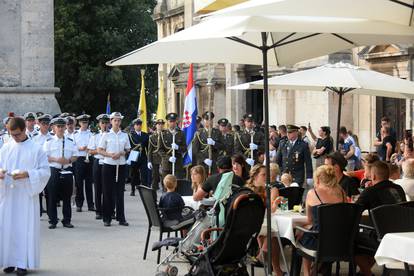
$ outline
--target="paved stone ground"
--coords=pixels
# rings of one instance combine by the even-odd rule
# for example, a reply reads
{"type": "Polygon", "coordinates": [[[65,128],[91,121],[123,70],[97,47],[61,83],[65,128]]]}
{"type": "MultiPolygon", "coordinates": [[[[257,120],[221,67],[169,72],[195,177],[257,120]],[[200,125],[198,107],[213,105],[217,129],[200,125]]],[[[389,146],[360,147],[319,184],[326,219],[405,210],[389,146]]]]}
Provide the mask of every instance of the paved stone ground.
{"type": "MultiPolygon", "coordinates": [[[[41,225],[41,269],[33,272],[34,275],[72,276],[95,275],[105,276],[120,275],[124,276],[133,275],[155,275],[156,253],[149,250],[146,261],[143,260],[143,253],[147,229],[147,220],[143,206],[138,195],[134,197],[129,196],[129,190],[125,194],[125,201],[126,217],[131,226],[127,227],[121,226],[113,222],[112,227],[104,227],[102,222],[95,220],[94,212],[73,213],[73,219],[74,229],[65,229],[59,223],[58,228],[52,230],[48,229],[47,215],[43,215],[41,225]]],[[[150,244],[158,238],[158,230],[153,230],[150,244]]],[[[255,275],[265,275],[257,267],[255,275]]],[[[186,271],[181,266],[179,275],[183,275],[186,271]]],[[[373,272],[378,275],[382,273],[377,269],[373,272]]],[[[342,269],[348,268],[344,263],[342,269]]],[[[345,269],[341,274],[346,275],[345,269]]]]}

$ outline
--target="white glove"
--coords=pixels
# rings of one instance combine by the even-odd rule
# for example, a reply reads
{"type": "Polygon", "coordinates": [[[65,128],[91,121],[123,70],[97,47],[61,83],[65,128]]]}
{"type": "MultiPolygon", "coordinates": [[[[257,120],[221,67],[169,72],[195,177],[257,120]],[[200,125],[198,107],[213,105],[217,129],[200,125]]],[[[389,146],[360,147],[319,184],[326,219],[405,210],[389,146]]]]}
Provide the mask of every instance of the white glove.
{"type": "Polygon", "coordinates": [[[212,160],[210,159],[205,159],[204,162],[207,166],[211,167],[212,165],[212,160]]]}
{"type": "Polygon", "coordinates": [[[207,144],[210,145],[214,146],[215,145],[215,141],[211,138],[207,138],[207,144]]]}
{"type": "Polygon", "coordinates": [[[308,178],[307,180],[306,178],[306,184],[309,186],[313,186],[313,182],[314,183],[312,178],[308,178]]]}
{"type": "Polygon", "coordinates": [[[169,159],[169,162],[174,163],[176,162],[176,157],[171,156],[169,159]]]}
{"type": "Polygon", "coordinates": [[[176,143],[172,143],[171,146],[172,149],[177,150],[179,149],[179,147],[176,143]]]}
{"type": "Polygon", "coordinates": [[[148,162],[147,165],[148,169],[151,170],[152,170],[153,167],[151,162],[148,162]]]}
{"type": "Polygon", "coordinates": [[[246,158],[246,163],[248,163],[251,167],[254,166],[255,161],[253,160],[255,159],[248,158],[247,160],[246,158]]]}
{"type": "Polygon", "coordinates": [[[250,150],[257,150],[258,149],[258,145],[254,144],[255,143],[250,143],[249,146],[250,146],[250,150]]]}

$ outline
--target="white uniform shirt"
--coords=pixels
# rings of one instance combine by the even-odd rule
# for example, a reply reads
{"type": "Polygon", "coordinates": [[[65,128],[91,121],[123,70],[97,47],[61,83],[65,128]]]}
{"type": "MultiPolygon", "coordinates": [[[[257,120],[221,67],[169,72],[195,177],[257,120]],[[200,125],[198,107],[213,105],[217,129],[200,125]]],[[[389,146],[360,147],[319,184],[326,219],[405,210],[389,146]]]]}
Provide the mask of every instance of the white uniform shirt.
{"type": "Polygon", "coordinates": [[[30,139],[31,137],[31,139],[37,135],[38,135],[38,131],[35,129],[32,131],[28,131],[30,130],[26,129],[26,134],[30,139]]]}
{"type": "Polygon", "coordinates": [[[48,131],[46,134],[47,135],[43,135],[40,131],[37,135],[32,138],[34,142],[42,147],[43,147],[44,143],[49,139],[53,137],[48,131]]]}
{"type": "Polygon", "coordinates": [[[71,140],[75,141],[74,139],[74,135],[79,131],[75,130],[73,131],[75,132],[69,133],[68,130],[65,130],[65,134],[64,135],[68,138],[73,139],[71,140]]]}
{"type": "MultiPolygon", "coordinates": [[[[46,153],[48,157],[53,157],[57,158],[62,157],[63,145],[63,139],[56,136],[56,135],[51,138],[44,144],[43,148],[46,153]]],[[[71,159],[77,152],[76,146],[70,138],[65,137],[64,140],[64,158],[69,159],[71,159]]],[[[72,166],[70,165],[72,164],[65,164],[62,168],[62,164],[61,164],[54,162],[49,162],[49,166],[52,167],[60,169],[65,169],[72,166]]]]}
{"type": "Polygon", "coordinates": [[[82,151],[79,150],[80,147],[88,146],[90,138],[92,137],[92,133],[88,130],[84,131],[78,130],[79,131],[74,134],[74,142],[78,150],[78,153],[75,155],[78,156],[86,157],[87,153],[86,150],[82,151]]]}
{"type": "MultiPolygon", "coordinates": [[[[99,148],[103,149],[109,153],[118,153],[124,151],[130,150],[131,147],[128,135],[120,130],[116,133],[111,129],[109,133],[104,133],[99,144],[99,148]]],[[[104,164],[115,165],[122,165],[126,164],[125,156],[121,154],[121,156],[117,161],[109,157],[104,157],[104,164]]]]}
{"type": "MultiPolygon", "coordinates": [[[[100,132],[94,135],[92,135],[89,141],[88,148],[90,150],[97,150],[97,147],[98,149],[102,137],[105,132],[100,131],[100,132]]],[[[103,156],[99,154],[95,154],[94,157],[94,158],[99,159],[99,164],[103,164],[104,158],[103,156]]]]}

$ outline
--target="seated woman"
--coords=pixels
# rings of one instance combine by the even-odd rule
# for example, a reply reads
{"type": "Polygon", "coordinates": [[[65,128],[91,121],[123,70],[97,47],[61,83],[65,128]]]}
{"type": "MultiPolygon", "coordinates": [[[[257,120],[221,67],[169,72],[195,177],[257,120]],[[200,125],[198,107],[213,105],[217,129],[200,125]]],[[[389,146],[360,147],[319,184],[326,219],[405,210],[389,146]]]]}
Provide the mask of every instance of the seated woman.
{"type": "MultiPolygon", "coordinates": [[[[265,165],[257,164],[251,168],[250,173],[250,177],[245,185],[256,193],[260,195],[264,201],[266,197],[265,190],[266,176],[265,165]]],[[[279,262],[280,251],[278,242],[276,237],[276,233],[272,231],[272,257],[273,255],[272,263],[273,271],[279,276],[284,274],[280,267],[279,262]]],[[[258,237],[259,252],[256,258],[261,261],[262,261],[267,252],[266,225],[268,224],[264,223],[258,237]]],[[[277,199],[279,195],[277,188],[272,188],[271,193],[271,200],[272,204],[271,209],[272,209],[272,213],[276,211],[278,203],[277,199]]],[[[265,217],[266,220],[266,214],[265,217]]]]}
{"type": "Polygon", "coordinates": [[[232,171],[238,176],[245,182],[246,182],[249,177],[249,173],[247,168],[247,164],[245,159],[243,155],[239,154],[234,154],[231,159],[232,161],[232,171]]]}
{"type": "Polygon", "coordinates": [[[198,165],[193,167],[192,167],[190,171],[191,177],[192,187],[193,193],[196,193],[197,191],[199,186],[200,186],[205,182],[206,178],[206,173],[204,168],[202,165],[198,165]]]}
{"type": "MultiPolygon", "coordinates": [[[[316,169],[316,173],[314,173],[314,188],[308,192],[306,199],[306,212],[308,220],[306,228],[309,228],[313,230],[319,230],[319,224],[317,214],[317,206],[324,204],[330,204],[347,202],[345,193],[339,184],[337,180],[334,167],[330,165],[322,165],[316,169]]],[[[303,247],[305,249],[316,250],[317,244],[317,240],[316,236],[305,232],[299,241],[299,247],[303,247]]],[[[311,274],[312,263],[310,260],[303,258],[304,270],[304,276],[310,276],[311,274]]]]}

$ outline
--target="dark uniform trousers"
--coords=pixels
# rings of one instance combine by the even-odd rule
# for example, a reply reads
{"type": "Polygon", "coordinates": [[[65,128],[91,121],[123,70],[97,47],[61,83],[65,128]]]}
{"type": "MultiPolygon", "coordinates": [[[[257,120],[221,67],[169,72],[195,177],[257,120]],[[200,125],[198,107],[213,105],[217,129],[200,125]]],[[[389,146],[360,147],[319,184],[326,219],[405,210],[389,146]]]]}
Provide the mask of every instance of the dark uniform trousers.
{"type": "Polygon", "coordinates": [[[139,157],[138,162],[131,162],[130,169],[131,167],[131,191],[135,191],[135,187],[142,185],[149,186],[148,177],[147,158],[145,157],[139,157]]]}
{"type": "Polygon", "coordinates": [[[103,165],[99,164],[99,159],[94,158],[93,165],[93,179],[95,191],[95,202],[96,214],[98,215],[102,215],[102,201],[103,195],[102,174],[102,169],[103,165]]]}
{"type": "Polygon", "coordinates": [[[48,206],[47,211],[49,218],[49,224],[58,224],[57,209],[56,205],[58,200],[62,200],[63,202],[62,208],[63,218],[62,223],[70,223],[71,219],[71,198],[73,190],[73,174],[61,174],[60,171],[62,170],[51,167],[51,175],[47,184],[48,198],[48,206]]]}
{"type": "Polygon", "coordinates": [[[160,164],[152,163],[153,168],[152,168],[151,172],[152,180],[151,185],[153,190],[157,191],[159,189],[160,177],[160,164]]]}
{"type": "Polygon", "coordinates": [[[103,199],[103,222],[111,222],[111,218],[113,213],[116,205],[116,219],[120,222],[125,222],[124,205],[124,193],[125,183],[126,169],[126,165],[119,165],[118,176],[118,182],[116,182],[116,165],[104,164],[102,169],[103,199]]]}
{"type": "Polygon", "coordinates": [[[77,207],[82,207],[85,199],[84,194],[84,187],[85,185],[85,190],[88,208],[94,208],[93,198],[92,179],[92,162],[85,163],[85,157],[78,157],[75,163],[75,175],[76,195],[75,199],[77,207]]]}

